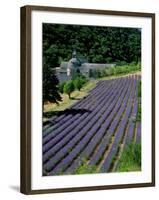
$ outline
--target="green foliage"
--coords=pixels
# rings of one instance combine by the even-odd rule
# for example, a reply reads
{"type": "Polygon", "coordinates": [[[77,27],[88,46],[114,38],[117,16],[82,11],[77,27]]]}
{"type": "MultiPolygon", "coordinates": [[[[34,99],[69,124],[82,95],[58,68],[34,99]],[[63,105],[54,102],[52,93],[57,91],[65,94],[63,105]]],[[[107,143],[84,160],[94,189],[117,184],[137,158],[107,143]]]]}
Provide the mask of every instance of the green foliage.
{"type": "Polygon", "coordinates": [[[118,75],[123,75],[133,72],[137,71],[141,69],[140,65],[134,65],[130,64],[128,65],[129,64],[122,66],[109,67],[111,68],[103,69],[91,70],[89,76],[95,78],[100,78],[109,76],[118,75]]]}
{"type": "Polygon", "coordinates": [[[75,174],[87,174],[98,173],[97,167],[94,165],[89,165],[87,164],[87,160],[86,159],[82,159],[78,168],[76,169],[75,174]]]}
{"type": "Polygon", "coordinates": [[[134,171],[138,171],[141,170],[141,142],[137,144],[132,142],[133,143],[128,144],[124,150],[122,155],[119,161],[119,165],[118,166],[117,171],[122,172],[134,171]]]}
{"type": "Polygon", "coordinates": [[[66,82],[63,82],[59,84],[59,91],[62,95],[64,92],[64,86],[66,82]]]}
{"type": "Polygon", "coordinates": [[[111,67],[105,70],[106,72],[106,76],[110,76],[115,75],[117,74],[116,69],[115,67],[111,67]]]}
{"type": "Polygon", "coordinates": [[[80,92],[80,88],[81,89],[83,85],[82,78],[78,77],[77,78],[73,80],[73,81],[75,88],[79,90],[80,92]]]}
{"type": "Polygon", "coordinates": [[[59,92],[61,93],[65,93],[69,95],[69,99],[70,98],[70,94],[76,89],[80,91],[81,89],[88,80],[87,80],[85,76],[81,75],[77,75],[73,77],[72,80],[66,81],[59,84],[59,92]]]}
{"type": "Polygon", "coordinates": [[[58,105],[58,101],[61,101],[62,99],[58,91],[58,86],[59,82],[55,74],[54,73],[53,69],[52,69],[47,65],[44,64],[43,71],[43,106],[44,104],[44,103],[50,101],[48,102],[57,103],[58,105]]]}
{"type": "Polygon", "coordinates": [[[117,63],[124,62],[124,64],[133,62],[138,63],[141,59],[141,31],[137,28],[130,28],[108,27],[89,26],[75,25],[51,24],[43,23],[43,55],[47,65],[50,67],[58,67],[62,61],[68,61],[72,56],[72,50],[76,49],[79,57],[85,57],[89,62],[104,63],[112,63],[110,62],[117,63]]]}
{"type": "Polygon", "coordinates": [[[84,75],[80,75],[81,81],[83,85],[88,82],[88,80],[84,75]]]}
{"type": "Polygon", "coordinates": [[[68,94],[69,98],[71,98],[70,94],[71,96],[71,94],[74,90],[75,89],[74,84],[72,80],[68,81],[67,80],[66,84],[65,84],[63,89],[64,93],[68,94]]]}
{"type": "Polygon", "coordinates": [[[118,66],[123,66],[127,65],[127,62],[125,61],[119,61],[115,64],[118,66]]]}

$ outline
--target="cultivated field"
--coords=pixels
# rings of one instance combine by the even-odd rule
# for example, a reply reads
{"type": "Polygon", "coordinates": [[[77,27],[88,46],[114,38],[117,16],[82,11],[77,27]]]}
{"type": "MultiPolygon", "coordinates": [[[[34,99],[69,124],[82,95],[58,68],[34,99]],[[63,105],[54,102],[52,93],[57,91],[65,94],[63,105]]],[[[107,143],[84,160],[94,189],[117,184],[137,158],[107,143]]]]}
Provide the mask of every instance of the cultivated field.
{"type": "Polygon", "coordinates": [[[127,145],[134,141],[135,143],[139,143],[141,138],[141,122],[137,120],[138,106],[138,83],[141,78],[140,75],[128,75],[130,76],[108,80],[102,80],[98,82],[96,87],[90,91],[88,95],[80,100],[68,109],[59,112],[57,116],[52,117],[49,124],[43,127],[43,175],[72,174],[77,174],[80,170],[80,166],[86,166],[88,170],[88,173],[95,173],[116,171],[121,156],[127,145]]]}

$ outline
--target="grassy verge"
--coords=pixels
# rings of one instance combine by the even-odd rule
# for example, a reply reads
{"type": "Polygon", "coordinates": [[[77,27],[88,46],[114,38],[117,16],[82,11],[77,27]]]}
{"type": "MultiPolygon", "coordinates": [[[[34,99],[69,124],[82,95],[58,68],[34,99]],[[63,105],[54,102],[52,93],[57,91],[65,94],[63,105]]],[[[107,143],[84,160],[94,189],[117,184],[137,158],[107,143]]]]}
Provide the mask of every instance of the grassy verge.
{"type": "Polygon", "coordinates": [[[119,161],[119,166],[118,164],[117,172],[125,172],[136,171],[140,171],[141,169],[141,143],[137,144],[136,144],[132,142],[132,143],[126,146],[121,157],[119,161]]]}

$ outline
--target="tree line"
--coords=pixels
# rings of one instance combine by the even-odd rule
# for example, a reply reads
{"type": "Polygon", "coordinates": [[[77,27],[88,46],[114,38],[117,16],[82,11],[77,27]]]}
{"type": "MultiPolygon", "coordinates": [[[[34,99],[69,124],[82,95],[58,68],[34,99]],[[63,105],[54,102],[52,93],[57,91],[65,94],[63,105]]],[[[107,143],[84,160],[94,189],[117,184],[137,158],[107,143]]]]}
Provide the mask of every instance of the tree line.
{"type": "Polygon", "coordinates": [[[47,101],[57,103],[61,100],[58,87],[59,83],[57,78],[52,69],[59,66],[62,61],[68,61],[72,57],[72,53],[73,49],[76,49],[78,56],[88,60],[88,62],[97,63],[129,63],[133,62],[138,63],[141,59],[141,30],[137,28],[130,28],[108,27],[88,26],[76,25],[50,24],[44,23],[43,26],[43,104],[47,101]]]}
{"type": "Polygon", "coordinates": [[[88,62],[99,63],[117,63],[123,61],[127,63],[136,62],[140,61],[141,53],[141,30],[136,28],[130,28],[108,27],[89,26],[73,25],[49,24],[43,24],[43,55],[45,59],[47,64],[51,67],[58,67],[62,61],[67,61],[71,58],[73,49],[76,49],[78,56],[86,58],[88,62]]]}

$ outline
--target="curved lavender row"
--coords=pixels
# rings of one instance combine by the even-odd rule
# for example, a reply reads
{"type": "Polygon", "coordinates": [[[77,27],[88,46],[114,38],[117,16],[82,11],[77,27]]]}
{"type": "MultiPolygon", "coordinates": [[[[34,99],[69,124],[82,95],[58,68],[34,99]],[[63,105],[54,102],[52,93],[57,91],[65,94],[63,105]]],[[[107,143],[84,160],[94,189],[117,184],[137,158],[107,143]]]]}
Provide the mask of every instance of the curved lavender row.
{"type": "MultiPolygon", "coordinates": [[[[50,124],[45,124],[47,125],[43,125],[43,131],[47,130],[48,127],[49,129],[50,125],[50,124]]],[[[51,123],[49,122],[55,120],[57,117],[58,116],[54,116],[52,117],[47,121],[50,121],[47,123],[51,123]]]]}
{"type": "MultiPolygon", "coordinates": [[[[65,126],[64,129],[67,125],[68,127],[70,123],[69,121],[67,122],[65,115],[67,114],[63,114],[63,118],[65,118],[60,121],[58,122],[60,123],[56,123],[55,126],[52,126],[45,131],[45,135],[46,134],[48,135],[49,133],[55,130],[56,132],[58,131],[54,129],[56,129],[60,127],[60,131],[62,131],[62,129],[61,125],[64,125],[65,126]]],[[[45,137],[43,142],[44,144],[52,138],[50,135],[47,137],[45,137]]],[[[75,114],[73,117],[71,113],[68,117],[67,115],[67,120],[69,117],[69,119],[71,118],[75,118],[76,120],[76,118],[75,114]]],[[[91,106],[89,105],[93,103],[90,101],[87,103],[88,102],[84,103],[88,105],[86,106],[89,107],[91,106]]],[[[57,135],[53,132],[52,134],[53,135],[57,135]]],[[[77,111],[79,110],[80,112],[79,108],[80,108],[79,106],[77,111]]],[[[100,97],[99,95],[99,99],[100,101],[100,97]]],[[[102,98],[102,93],[101,96],[102,98]]],[[[72,120],[74,119],[72,119],[70,119],[72,120]]]]}
{"type": "MultiPolygon", "coordinates": [[[[101,92],[98,90],[105,89],[109,86],[110,86],[111,81],[100,81],[97,83],[97,86],[95,88],[91,89],[95,91],[90,93],[92,94],[90,94],[85,97],[84,97],[80,100],[70,107],[71,108],[77,108],[79,109],[81,105],[83,107],[81,108],[88,107],[85,109],[89,109],[89,105],[90,106],[92,102],[90,101],[93,95],[93,94],[97,96],[97,95],[101,95],[101,92]],[[109,84],[107,84],[105,86],[105,82],[109,84]],[[101,87],[103,88],[98,88],[101,87]],[[85,106],[84,104],[85,102],[85,106]],[[100,85],[99,83],[100,82],[100,85]]],[[[64,114],[60,116],[53,116],[53,117],[49,119],[50,124],[48,125],[43,126],[43,137],[45,137],[49,132],[50,134],[51,127],[53,128],[52,124],[56,122],[56,124],[62,120],[66,118],[65,114],[64,114]]],[[[54,130],[56,128],[55,126],[54,130]]]]}
{"type": "MultiPolygon", "coordinates": [[[[128,125],[127,131],[124,143],[124,147],[122,148],[125,148],[125,144],[126,145],[130,144],[133,138],[135,126],[135,124],[134,120],[136,120],[138,106],[137,97],[137,91],[134,98],[134,99],[132,111],[128,125]]],[[[134,85],[136,91],[137,89],[137,81],[138,80],[134,79],[134,85]]]]}
{"type": "Polygon", "coordinates": [[[65,137],[68,137],[67,132],[69,135],[71,131],[74,130],[74,126],[75,127],[90,114],[86,113],[79,117],[78,120],[71,123],[70,126],[65,125],[67,126],[63,129],[62,130],[59,134],[56,134],[56,131],[53,136],[52,134],[52,137],[48,139],[47,143],[43,145],[43,154],[44,158],[48,156],[46,155],[49,153],[46,153],[51,151],[49,150],[53,147],[56,147],[54,146],[59,144],[58,143],[62,140],[60,139],[65,140],[65,137]]]}
{"type": "Polygon", "coordinates": [[[43,132],[43,135],[41,136],[45,137],[44,131],[48,129],[51,125],[50,126],[50,122],[47,123],[49,124],[44,125],[44,123],[42,128],[43,132]]]}
{"type": "MultiPolygon", "coordinates": [[[[73,116],[71,115],[73,114],[66,115],[68,114],[64,111],[63,110],[63,114],[59,116],[57,116],[53,119],[48,120],[50,121],[50,123],[48,127],[43,129],[43,137],[47,136],[50,132],[54,130],[60,126],[62,126],[60,125],[66,122],[64,121],[66,121],[73,116]],[[56,125],[53,125],[54,124],[56,125]]],[[[89,108],[92,102],[90,101],[85,101],[84,103],[82,99],[83,106],[82,108],[86,107],[88,110],[88,106],[89,108]]],[[[82,107],[79,105],[78,108],[78,110],[82,107]]],[[[69,107],[71,108],[66,110],[72,110],[70,109],[74,107],[69,107]]]]}
{"type": "Polygon", "coordinates": [[[121,124],[118,130],[117,131],[117,136],[116,136],[112,146],[102,166],[101,171],[103,172],[107,172],[109,169],[112,161],[114,157],[117,152],[118,148],[118,146],[123,136],[126,124],[127,124],[127,120],[126,117],[127,119],[129,112],[130,114],[130,108],[127,112],[126,116],[121,122],[121,124]]]}
{"type": "MultiPolygon", "coordinates": [[[[58,128],[60,126],[57,125],[59,120],[60,123],[61,121],[61,120],[65,119],[65,114],[64,114],[58,118],[60,118],[60,121],[57,117],[54,122],[55,124],[56,122],[56,126],[51,126],[52,127],[50,127],[46,130],[45,131],[44,135],[47,136],[51,131],[55,130],[56,127],[58,128]]],[[[82,107],[78,106],[78,110],[80,108],[84,108],[86,104],[86,107],[87,109],[91,107],[89,106],[93,103],[90,101],[86,102],[83,104],[83,107],[81,106],[82,107]]],[[[101,93],[98,99],[98,103],[100,103],[101,97],[102,99],[103,94],[105,91],[102,93],[101,93]]],[[[109,92],[111,87],[113,86],[111,85],[109,85],[108,89],[110,89],[106,92],[109,92]]],[[[43,140],[48,140],[46,138],[43,140]]],[[[61,127],[61,124],[60,125],[61,127]]],[[[50,136],[49,137],[50,139],[50,136]]],[[[45,141],[44,142],[45,144],[45,141]]]]}
{"type": "MultiPolygon", "coordinates": [[[[50,130],[48,129],[51,129],[52,125],[52,124],[56,122],[56,126],[59,121],[60,123],[62,119],[63,121],[66,117],[66,115],[64,114],[60,116],[53,116],[53,117],[49,119],[50,124],[48,125],[43,126],[43,135],[44,137],[48,134],[50,130]]],[[[86,105],[88,109],[89,105],[90,103],[91,105],[91,101],[89,101],[88,96],[90,96],[90,94],[88,95],[87,96],[82,98],[82,99],[77,102],[72,106],[69,108],[73,108],[77,107],[78,104],[78,109],[79,109],[81,105],[82,107],[82,108],[86,105]]],[[[95,88],[96,88],[98,92],[100,88],[96,86],[95,88]]]]}
{"type": "Polygon", "coordinates": [[[90,94],[95,93],[98,91],[97,88],[97,87],[101,87],[101,86],[103,83],[103,81],[99,81],[96,83],[96,87],[93,88],[88,91],[88,94],[92,93],[90,94]]]}
{"type": "MultiPolygon", "coordinates": [[[[76,169],[79,164],[81,160],[81,157],[88,158],[94,150],[94,149],[100,142],[102,138],[106,132],[106,130],[109,126],[112,120],[118,111],[121,105],[122,99],[125,95],[128,88],[129,87],[123,87],[119,95],[115,97],[117,99],[114,105],[114,102],[111,103],[110,107],[112,106],[114,107],[112,111],[108,117],[107,118],[104,124],[101,124],[101,126],[97,133],[95,135],[90,141],[88,144],[88,146],[83,150],[81,154],[69,167],[65,172],[68,173],[72,172],[76,169]]],[[[126,81],[124,84],[124,85],[126,84],[127,85],[126,81]]],[[[103,116],[104,118],[107,116],[103,116]]],[[[128,80],[127,81],[128,83],[128,80]]]]}
{"type": "MultiPolygon", "coordinates": [[[[76,116],[78,113],[78,112],[75,114],[68,114],[65,112],[63,112],[65,113],[60,116],[60,120],[58,117],[58,115],[56,119],[57,120],[52,121],[47,128],[43,129],[43,138],[44,138],[50,133],[54,130],[60,127],[66,122],[73,117],[77,118],[76,117],[76,116]]],[[[88,101],[88,105],[86,101],[87,107],[89,107],[89,103],[88,101]]],[[[71,112],[71,109],[67,109],[67,110],[71,112]]],[[[79,110],[80,113],[80,106],[77,111],[79,110]]],[[[72,113],[75,111],[73,110],[72,110],[72,113]]],[[[84,112],[84,109],[83,110],[84,112]]]]}
{"type": "Polygon", "coordinates": [[[106,103],[108,98],[105,98],[104,96],[104,100],[100,105],[99,104],[96,108],[91,114],[86,117],[83,114],[82,118],[83,116],[85,120],[80,123],[78,121],[74,122],[77,123],[77,127],[70,132],[65,138],[62,138],[64,139],[57,144],[58,145],[53,146],[54,140],[51,141],[52,148],[46,153],[45,153],[43,157],[43,161],[45,162],[59,150],[63,145],[67,144],[70,140],[71,139],[78,134],[79,134],[79,131],[86,125],[87,125],[88,122],[94,118],[92,117],[97,115],[96,114],[100,115],[100,114],[102,111],[103,113],[102,108],[105,104],[106,103]],[[100,113],[99,111],[100,109],[100,113]]]}
{"type": "Polygon", "coordinates": [[[71,118],[74,117],[76,118],[77,117],[73,114],[73,117],[72,115],[73,112],[77,112],[77,113],[74,114],[78,114],[78,112],[78,111],[80,112],[81,110],[81,112],[85,110],[84,108],[86,104],[86,109],[88,109],[88,107],[92,107],[90,105],[92,104],[89,102],[85,102],[87,103],[83,104],[83,109],[80,108],[82,107],[78,107],[78,110],[76,110],[67,109],[64,111],[62,112],[65,113],[58,117],[57,115],[56,119],[53,120],[55,121],[50,122],[50,124],[47,129],[43,130],[43,138],[45,138],[44,140],[46,140],[46,138],[45,137],[52,131],[56,129],[66,122],[71,118]],[[70,114],[68,113],[66,112],[70,112],[70,114]]]}
{"type": "Polygon", "coordinates": [[[102,85],[97,85],[99,86],[96,86],[94,91],[97,91],[93,93],[90,93],[86,96],[84,97],[73,105],[72,104],[71,108],[76,108],[80,106],[84,107],[83,106],[83,105],[85,102],[89,102],[89,101],[93,95],[100,95],[99,91],[98,93],[99,89],[102,89],[102,85]]]}
{"type": "MultiPolygon", "coordinates": [[[[52,131],[56,129],[66,122],[67,121],[72,118],[72,114],[70,114],[66,116],[66,114],[61,115],[64,117],[57,123],[55,121],[51,123],[50,124],[48,128],[44,130],[43,131],[43,140],[45,140],[44,137],[45,139],[47,135],[52,131]]],[[[76,117],[75,115],[74,117],[76,117]]]]}
{"type": "Polygon", "coordinates": [[[110,127],[108,131],[110,134],[114,133],[114,132],[116,128],[123,113],[125,109],[130,95],[131,90],[130,86],[131,88],[131,82],[129,86],[128,92],[123,102],[122,106],[116,116],[112,122],[110,127]]]}
{"type": "MultiPolygon", "coordinates": [[[[115,104],[120,95],[120,92],[119,94],[115,96],[115,97],[111,103],[108,109],[105,111],[103,115],[99,120],[91,129],[80,141],[71,152],[70,154],[61,161],[60,162],[49,174],[54,174],[58,173],[63,170],[70,165],[70,164],[79,153],[85,148],[88,143],[92,138],[95,134],[97,140],[100,135],[97,134],[97,130],[100,128],[102,123],[105,122],[105,121],[111,112],[114,107],[115,104]]],[[[85,153],[89,153],[87,150],[85,153]]],[[[123,87],[122,90],[124,89],[123,87]]],[[[89,156],[88,154],[87,156],[89,156]]],[[[94,140],[93,141],[94,143],[94,140]]]]}
{"type": "MultiPolygon", "coordinates": [[[[134,120],[136,120],[138,107],[137,92],[136,93],[134,99],[134,101],[132,111],[130,118],[131,121],[129,121],[127,134],[126,137],[127,142],[130,143],[131,140],[133,136],[133,131],[134,133],[133,129],[135,128],[134,120]]],[[[134,82],[136,92],[137,90],[137,80],[135,79],[134,82]]],[[[136,78],[138,77],[134,77],[136,78]]]]}
{"type": "Polygon", "coordinates": [[[103,140],[98,147],[98,148],[96,152],[92,157],[90,160],[89,165],[96,165],[99,161],[101,157],[105,151],[109,144],[111,136],[112,136],[119,122],[121,117],[122,117],[122,115],[126,108],[125,106],[127,103],[130,95],[131,89],[131,81],[129,81],[129,84],[128,91],[124,99],[123,100],[122,105],[121,105],[119,110],[116,116],[113,120],[111,124],[112,125],[113,123],[113,127],[110,126],[103,140]]]}
{"type": "Polygon", "coordinates": [[[102,89],[101,87],[97,89],[99,90],[97,91],[102,91],[97,94],[90,94],[84,98],[81,102],[79,102],[80,104],[81,105],[77,104],[75,104],[73,108],[79,108],[79,106],[82,106],[80,107],[85,108],[85,105],[87,109],[92,109],[92,106],[94,106],[94,100],[96,100],[97,104],[100,100],[100,97],[104,95],[105,95],[105,94],[107,91],[112,85],[111,83],[109,86],[110,87],[106,87],[102,89]],[[89,108],[87,104],[89,103],[89,108]],[[86,103],[84,106],[85,101],[86,103]]]}
{"type": "Polygon", "coordinates": [[[109,94],[111,96],[112,93],[108,94],[102,98],[102,103],[98,105],[94,111],[89,115],[87,114],[86,116],[85,114],[81,116],[81,118],[73,123],[62,132],[55,138],[45,145],[44,144],[43,151],[47,151],[48,149],[48,152],[44,154],[43,159],[44,159],[44,163],[52,154],[53,150],[59,148],[59,146],[64,145],[66,141],[68,141],[76,135],[81,128],[91,120],[93,116],[95,116],[98,112],[98,111],[102,109],[102,108],[105,104],[106,103],[108,98],[109,98],[109,94]],[[61,144],[57,144],[56,146],[54,146],[58,141],[61,144]],[[69,132],[68,133],[68,134],[65,133],[69,132]],[[66,138],[64,137],[65,135],[66,137],[66,138]],[[63,139],[62,140],[62,141],[59,140],[63,139]],[[82,120],[85,119],[84,121],[82,120]],[[53,145],[54,147],[53,149],[53,145]]]}
{"type": "MultiPolygon", "coordinates": [[[[48,140],[53,145],[50,145],[48,144],[46,148],[44,145],[43,151],[44,149],[44,153],[47,149],[51,148],[49,147],[54,145],[52,143],[53,141],[50,141],[53,137],[56,135],[58,136],[56,137],[60,137],[60,139],[64,137],[63,132],[59,133],[59,128],[57,131],[56,129],[56,134],[55,133],[55,132],[52,134],[50,133],[47,138],[47,142],[48,140]]],[[[71,131],[75,126],[79,124],[82,119],[83,121],[83,116],[81,116],[78,120],[72,123],[70,127],[69,125],[66,130],[65,128],[64,134],[66,134],[66,131],[71,131]]],[[[101,102],[104,106],[104,102],[102,102],[108,100],[104,98],[108,98],[110,94],[111,96],[112,92],[112,87],[110,87],[106,94],[104,95],[106,96],[101,96],[100,102],[99,105],[101,108],[101,104],[100,106],[101,102]]],[[[62,125],[60,128],[60,132],[62,130],[64,130],[62,125]]],[[[65,127],[67,124],[64,124],[65,127]]],[[[97,108],[99,108],[98,106],[97,108]]]]}
{"type": "MultiPolygon", "coordinates": [[[[94,87],[94,88],[88,91],[88,93],[95,93],[97,91],[97,87],[94,87]]],[[[103,81],[102,80],[100,82],[99,80],[96,84],[96,86],[100,86],[103,85],[103,81]]],[[[107,80],[104,81],[106,83],[107,80]]],[[[108,83],[109,83],[109,82],[108,81],[108,83]]]]}
{"type": "Polygon", "coordinates": [[[101,92],[97,89],[100,87],[102,89],[104,89],[110,85],[113,81],[112,80],[108,81],[109,80],[103,80],[105,81],[100,81],[100,84],[98,84],[98,87],[96,87],[92,90],[89,91],[89,94],[97,95],[101,92]]]}
{"type": "MultiPolygon", "coordinates": [[[[124,116],[121,121],[116,133],[115,138],[111,147],[110,151],[109,151],[107,156],[101,168],[102,173],[103,172],[107,172],[109,169],[112,161],[118,150],[118,146],[124,134],[125,128],[128,121],[129,115],[130,117],[131,109],[131,104],[128,103],[130,102],[128,102],[124,116]]],[[[133,88],[133,94],[134,92],[134,86],[133,88]]],[[[132,92],[131,94],[132,97],[132,92]]]]}
{"type": "Polygon", "coordinates": [[[136,141],[136,144],[140,143],[141,139],[141,122],[138,122],[137,125],[136,139],[135,143],[136,141]]]}
{"type": "Polygon", "coordinates": [[[72,106],[70,107],[73,108],[79,108],[77,107],[82,106],[82,108],[84,108],[83,105],[84,107],[83,103],[88,102],[86,103],[90,102],[93,103],[91,102],[92,98],[92,97],[96,96],[97,97],[102,95],[102,93],[103,95],[105,91],[103,91],[107,89],[111,86],[112,82],[112,81],[107,84],[106,83],[104,80],[103,83],[95,87],[95,92],[90,93],[86,96],[84,97],[72,106]]]}
{"type": "MultiPolygon", "coordinates": [[[[124,97],[128,88],[128,85],[127,87],[123,87],[123,89],[119,98],[117,98],[116,104],[113,110],[106,120],[104,124],[101,125],[100,129],[96,133],[89,143],[88,142],[88,146],[83,150],[82,151],[81,155],[71,164],[68,169],[64,171],[67,173],[71,173],[75,171],[75,170],[78,166],[81,160],[81,158],[86,158],[88,159],[96,147],[101,141],[103,136],[105,135],[106,131],[106,130],[109,126],[112,120],[118,111],[118,110],[120,107],[124,97]]],[[[129,84],[128,83],[128,79],[126,83],[125,81],[125,85],[129,84]]]]}
{"type": "Polygon", "coordinates": [[[108,87],[112,82],[112,79],[111,81],[105,80],[103,81],[101,81],[97,82],[96,87],[95,87],[92,89],[88,91],[88,96],[91,94],[98,95],[100,93],[98,89],[100,88],[103,89],[104,87],[108,87]]]}
{"type": "Polygon", "coordinates": [[[140,77],[136,76],[135,77],[135,87],[136,91],[134,99],[134,104],[132,112],[132,118],[135,119],[136,119],[138,107],[138,87],[137,86],[138,82],[138,78],[140,77]]]}
{"type": "Polygon", "coordinates": [[[50,129],[54,127],[53,123],[54,124],[56,124],[62,120],[66,117],[65,114],[63,114],[59,116],[57,115],[52,117],[48,120],[49,122],[49,124],[45,126],[43,126],[43,138],[48,135],[50,129]]]}
{"type": "MultiPolygon", "coordinates": [[[[134,97],[133,101],[135,101],[131,103],[133,103],[132,110],[132,112],[128,123],[127,128],[125,135],[126,135],[123,142],[123,151],[133,140],[134,133],[135,127],[135,121],[133,120],[136,120],[137,112],[138,105],[135,103],[137,103],[136,99],[137,101],[137,91],[134,96],[134,97]]],[[[137,76],[135,76],[134,81],[135,92],[137,89],[137,76]]],[[[115,171],[118,167],[119,163],[118,161],[115,167],[115,171]]]]}
{"type": "MultiPolygon", "coordinates": [[[[57,136],[59,130],[60,131],[61,131],[65,129],[70,125],[76,120],[80,117],[81,117],[81,116],[80,112],[79,114],[74,115],[76,116],[69,115],[67,118],[66,116],[67,120],[61,120],[61,124],[60,122],[57,126],[55,124],[55,126],[50,128],[49,130],[48,128],[48,132],[44,132],[48,134],[52,131],[54,131],[54,133],[51,138],[51,139],[57,136]]],[[[44,137],[42,143],[43,141],[43,145],[47,143],[49,140],[50,142],[50,137],[48,137],[48,135],[44,137]]]]}
{"type": "Polygon", "coordinates": [[[135,126],[135,124],[131,122],[131,123],[128,124],[128,128],[126,138],[124,144],[124,148],[126,144],[127,145],[131,143],[133,139],[134,130],[135,126]]]}
{"type": "MultiPolygon", "coordinates": [[[[113,99],[115,97],[115,93],[114,95],[110,97],[112,98],[108,100],[110,101],[103,102],[105,103],[100,105],[100,109],[99,111],[99,108],[95,109],[96,111],[92,115],[96,117],[91,118],[93,117],[91,115],[91,114],[87,117],[91,119],[91,121],[86,120],[85,120],[82,125],[82,123],[79,125],[81,125],[80,128],[81,130],[69,143],[63,148],[53,157],[49,160],[45,166],[46,166],[46,170],[49,171],[50,171],[61,158],[65,156],[64,155],[68,153],[68,149],[71,149],[87,132],[98,120],[100,116],[109,105],[109,104],[113,99]],[[82,130],[81,128],[84,126],[84,127],[82,130]],[[101,109],[102,108],[103,106],[103,109],[101,109]]],[[[120,86],[119,84],[118,87],[120,86]]]]}
{"type": "Polygon", "coordinates": [[[81,99],[72,106],[70,107],[73,108],[77,108],[82,107],[83,109],[85,105],[88,106],[87,109],[89,108],[88,103],[91,104],[92,97],[96,96],[98,97],[104,94],[105,90],[110,88],[113,82],[112,81],[108,82],[102,81],[102,84],[98,85],[94,88],[95,92],[92,92],[90,93],[86,96],[81,99]]]}

